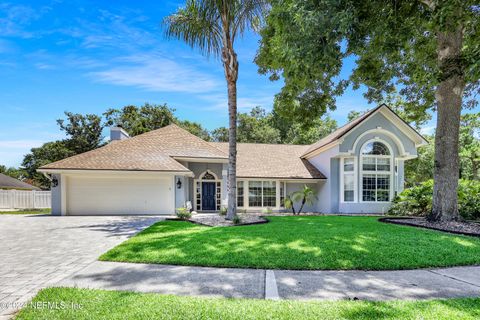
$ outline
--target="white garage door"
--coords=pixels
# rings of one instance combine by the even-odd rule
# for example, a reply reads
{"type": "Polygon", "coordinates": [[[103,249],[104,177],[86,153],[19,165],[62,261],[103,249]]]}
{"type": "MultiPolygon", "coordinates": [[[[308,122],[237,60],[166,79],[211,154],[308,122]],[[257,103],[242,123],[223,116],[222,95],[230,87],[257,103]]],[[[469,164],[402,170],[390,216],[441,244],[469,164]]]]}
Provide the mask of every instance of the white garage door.
{"type": "Polygon", "coordinates": [[[174,213],[174,198],[172,188],[172,178],[157,176],[153,178],[135,178],[131,176],[125,177],[85,177],[69,176],[67,179],[66,201],[67,215],[141,215],[170,214],[174,213]]]}

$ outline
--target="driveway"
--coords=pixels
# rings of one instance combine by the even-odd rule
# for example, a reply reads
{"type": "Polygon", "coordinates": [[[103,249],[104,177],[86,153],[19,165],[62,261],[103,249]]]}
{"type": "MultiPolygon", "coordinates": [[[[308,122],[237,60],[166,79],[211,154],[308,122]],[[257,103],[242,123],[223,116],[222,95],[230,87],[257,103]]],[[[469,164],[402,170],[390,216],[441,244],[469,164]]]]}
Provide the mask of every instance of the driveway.
{"type": "Polygon", "coordinates": [[[164,218],[158,217],[116,217],[86,216],[59,217],[42,215],[0,215],[0,319],[13,312],[24,303],[34,296],[40,289],[51,286],[92,264],[101,254],[157,221],[164,218]]]}

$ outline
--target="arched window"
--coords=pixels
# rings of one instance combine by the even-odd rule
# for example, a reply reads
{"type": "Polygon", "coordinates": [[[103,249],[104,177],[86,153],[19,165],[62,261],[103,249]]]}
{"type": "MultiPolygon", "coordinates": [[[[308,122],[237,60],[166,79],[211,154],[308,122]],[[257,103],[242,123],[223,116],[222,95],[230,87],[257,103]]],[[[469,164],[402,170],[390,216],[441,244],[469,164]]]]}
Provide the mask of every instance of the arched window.
{"type": "Polygon", "coordinates": [[[392,154],[389,147],[385,142],[375,141],[370,141],[365,143],[361,150],[361,163],[362,201],[367,202],[388,202],[391,198],[392,172],[392,154]]]}
{"type": "Polygon", "coordinates": [[[215,176],[211,173],[207,171],[207,173],[206,171],[201,179],[204,180],[216,180],[216,176],[215,176]]]}

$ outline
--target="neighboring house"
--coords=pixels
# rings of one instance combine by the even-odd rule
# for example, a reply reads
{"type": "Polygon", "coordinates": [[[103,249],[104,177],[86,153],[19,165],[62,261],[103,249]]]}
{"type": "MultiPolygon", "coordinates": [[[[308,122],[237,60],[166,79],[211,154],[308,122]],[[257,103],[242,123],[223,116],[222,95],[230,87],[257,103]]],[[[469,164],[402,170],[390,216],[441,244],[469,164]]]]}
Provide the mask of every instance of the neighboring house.
{"type": "Polygon", "coordinates": [[[33,190],[38,191],[41,189],[27,183],[11,177],[4,174],[0,173],[0,189],[4,189],[23,190],[33,190]]]}
{"type": "MultiPolygon", "coordinates": [[[[239,208],[255,212],[267,207],[275,211],[285,210],[282,206],[285,196],[307,185],[315,190],[318,200],[305,210],[326,213],[382,213],[386,211],[395,195],[403,189],[404,179],[404,162],[417,156],[417,148],[427,143],[424,138],[384,104],[366,113],[312,145],[285,145],[238,143],[237,174],[238,179],[237,198],[239,208]]],[[[38,171],[52,175],[52,213],[59,215],[173,214],[175,210],[190,201],[194,210],[209,212],[218,211],[227,204],[226,186],[228,159],[228,144],[207,142],[173,124],[163,128],[130,138],[122,128],[112,128],[111,136],[112,142],[101,148],[43,166],[38,171]]]]}

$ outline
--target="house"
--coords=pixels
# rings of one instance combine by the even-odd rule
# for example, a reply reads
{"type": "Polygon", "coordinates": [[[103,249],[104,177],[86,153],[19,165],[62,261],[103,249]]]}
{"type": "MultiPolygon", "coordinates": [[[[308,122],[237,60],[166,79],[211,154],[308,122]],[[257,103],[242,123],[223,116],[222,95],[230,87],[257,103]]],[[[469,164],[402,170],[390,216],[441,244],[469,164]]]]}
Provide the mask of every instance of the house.
{"type": "MultiPolygon", "coordinates": [[[[403,189],[404,179],[404,162],[417,157],[417,148],[428,142],[388,107],[381,105],[354,120],[312,145],[284,145],[239,143],[237,159],[237,195],[238,207],[250,211],[257,211],[267,208],[277,211],[285,210],[282,206],[285,196],[307,185],[315,190],[318,200],[305,210],[326,213],[382,213],[386,211],[395,195],[403,189]]],[[[110,143],[103,147],[43,166],[38,170],[52,177],[52,213],[58,215],[105,215],[170,214],[190,201],[195,211],[212,212],[218,211],[227,204],[227,189],[228,143],[206,142],[173,124],[163,128],[130,138],[122,128],[112,128],[110,143]]]]}
{"type": "Polygon", "coordinates": [[[14,178],[1,173],[0,174],[0,189],[17,190],[21,190],[31,191],[33,190],[38,191],[41,189],[27,183],[14,178]]]}

